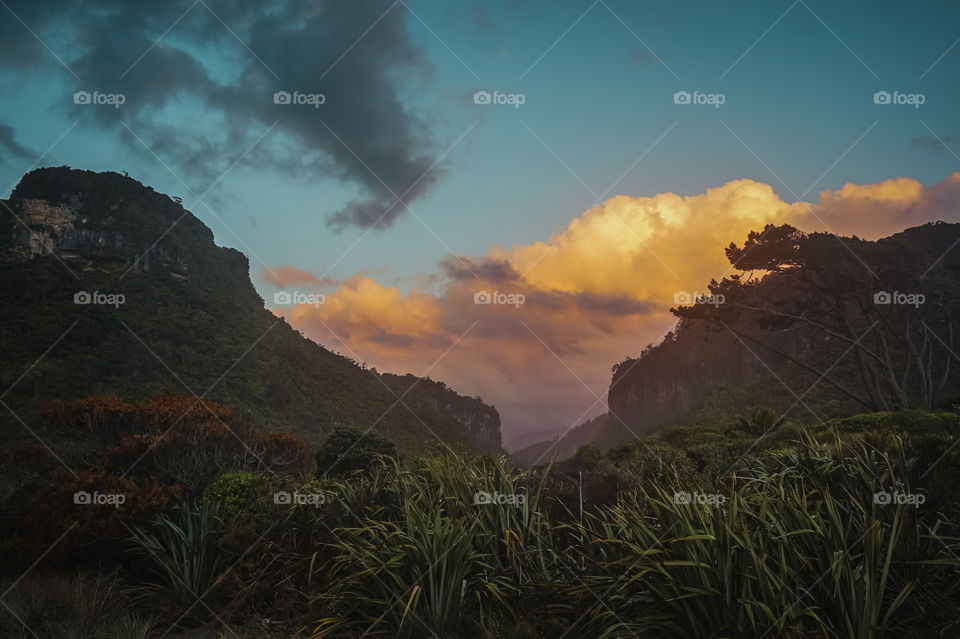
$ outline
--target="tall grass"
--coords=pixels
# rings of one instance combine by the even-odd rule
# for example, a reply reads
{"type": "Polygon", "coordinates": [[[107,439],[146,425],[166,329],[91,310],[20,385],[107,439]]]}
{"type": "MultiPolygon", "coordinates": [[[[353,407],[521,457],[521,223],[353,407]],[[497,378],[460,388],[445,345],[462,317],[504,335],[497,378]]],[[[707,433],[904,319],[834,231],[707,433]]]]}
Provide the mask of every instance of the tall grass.
{"type": "MultiPolygon", "coordinates": [[[[644,491],[642,504],[622,503],[597,515],[597,519],[617,523],[613,534],[600,542],[617,546],[623,555],[613,563],[622,570],[620,576],[594,580],[590,589],[605,588],[608,593],[606,604],[594,608],[589,626],[598,636],[735,637],[784,637],[837,636],[860,639],[881,636],[905,625],[907,608],[919,609],[925,596],[917,587],[938,566],[957,568],[934,525],[921,521],[914,505],[874,504],[874,493],[892,485],[909,494],[915,470],[905,456],[902,443],[896,440],[891,451],[885,453],[861,444],[845,454],[808,439],[797,452],[781,455],[716,488],[727,500],[722,506],[675,502],[672,488],[655,484],[644,491]]],[[[702,491],[700,486],[683,490],[702,491]]]]}
{"type": "Polygon", "coordinates": [[[450,455],[421,459],[409,471],[388,463],[377,471],[327,485],[354,521],[339,528],[313,567],[310,599],[316,622],[309,627],[314,636],[467,637],[519,636],[523,627],[533,636],[567,632],[569,637],[660,637],[673,638],[842,637],[858,639],[897,635],[943,601],[927,585],[957,579],[954,540],[943,537],[937,515],[909,504],[874,504],[874,493],[883,490],[919,494],[918,473],[901,440],[893,438],[882,451],[862,442],[819,441],[805,434],[793,449],[767,454],[712,486],[686,485],[688,475],[659,476],[610,506],[587,509],[583,517],[549,501],[549,472],[512,469],[505,461],[479,457],[466,463],[450,455]],[[474,504],[473,495],[479,491],[524,496],[522,504],[474,504]],[[724,504],[686,503],[674,497],[677,491],[723,495],[724,504]],[[547,512],[563,514],[553,522],[547,512]]]}

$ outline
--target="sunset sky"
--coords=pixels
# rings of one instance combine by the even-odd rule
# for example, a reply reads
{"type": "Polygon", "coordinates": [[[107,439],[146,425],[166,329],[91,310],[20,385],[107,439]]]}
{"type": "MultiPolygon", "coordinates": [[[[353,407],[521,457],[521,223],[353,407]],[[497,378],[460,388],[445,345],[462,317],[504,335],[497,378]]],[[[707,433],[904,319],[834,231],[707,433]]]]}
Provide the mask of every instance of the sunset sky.
{"type": "Polygon", "coordinates": [[[100,2],[95,12],[79,0],[7,0],[0,4],[0,196],[7,197],[22,174],[37,165],[120,171],[173,196],[213,229],[217,242],[248,254],[252,278],[268,305],[317,342],[383,371],[424,374],[498,406],[506,439],[528,430],[566,429],[603,411],[611,366],[659,338],[674,323],[668,311],[677,291],[695,290],[726,271],[722,247],[769,222],[876,238],[928,220],[958,221],[960,197],[960,6],[953,2],[682,2],[490,0],[451,2],[417,0],[286,2],[257,11],[237,3],[205,0],[165,3],[100,2]],[[277,308],[273,296],[279,290],[326,294],[324,305],[277,308]],[[525,296],[523,305],[473,303],[481,291],[525,296]],[[322,104],[283,104],[282,94],[322,97],[322,104]],[[107,100],[102,104],[76,103],[78,91],[107,100]],[[507,104],[486,104],[479,91],[500,96],[507,104]]]}

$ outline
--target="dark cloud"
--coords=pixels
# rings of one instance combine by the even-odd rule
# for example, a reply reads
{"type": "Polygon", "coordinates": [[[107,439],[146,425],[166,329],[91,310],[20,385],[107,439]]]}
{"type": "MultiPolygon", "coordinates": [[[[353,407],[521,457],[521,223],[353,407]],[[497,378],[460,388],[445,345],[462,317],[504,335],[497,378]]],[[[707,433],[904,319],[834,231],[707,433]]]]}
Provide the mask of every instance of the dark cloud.
{"type": "Polygon", "coordinates": [[[209,3],[190,4],[132,3],[125,0],[99,0],[95,2],[12,0],[9,7],[32,28],[78,77],[74,79],[19,22],[5,19],[0,27],[0,66],[26,70],[42,65],[62,69],[76,90],[124,94],[122,107],[76,104],[66,95],[63,104],[81,122],[119,133],[140,154],[146,153],[138,137],[200,195],[256,143],[245,159],[247,166],[265,167],[307,183],[329,176],[356,188],[357,196],[338,211],[327,212],[328,225],[335,229],[352,226],[387,228],[438,181],[443,172],[431,168],[437,154],[429,127],[404,101],[411,81],[428,82],[432,68],[407,32],[405,8],[388,0],[257,3],[250,0],[209,3]],[[275,93],[323,94],[325,101],[318,109],[308,104],[275,104],[275,93]],[[181,17],[163,40],[156,40],[181,17]]]}
{"type": "Polygon", "coordinates": [[[622,317],[634,315],[653,313],[662,309],[662,305],[646,300],[639,300],[635,298],[623,295],[588,292],[581,292],[573,295],[575,305],[587,311],[600,313],[601,315],[622,317]]]}
{"type": "Polygon", "coordinates": [[[38,157],[38,154],[20,144],[16,141],[14,129],[10,126],[5,124],[0,124],[0,165],[11,158],[17,161],[29,161],[38,157]]]}
{"type": "Polygon", "coordinates": [[[491,258],[474,258],[450,254],[441,259],[439,266],[443,274],[453,280],[470,280],[478,278],[486,282],[494,283],[517,282],[521,280],[521,276],[507,260],[499,260],[491,258]]]}
{"type": "Polygon", "coordinates": [[[414,337],[404,334],[378,328],[366,336],[372,343],[388,347],[404,349],[416,348],[433,349],[449,347],[450,339],[449,335],[439,332],[434,332],[414,337]]]}
{"type": "Polygon", "coordinates": [[[933,136],[922,136],[911,139],[911,144],[915,146],[940,150],[947,150],[947,145],[951,146],[960,142],[960,136],[946,136],[938,138],[933,136]]]}

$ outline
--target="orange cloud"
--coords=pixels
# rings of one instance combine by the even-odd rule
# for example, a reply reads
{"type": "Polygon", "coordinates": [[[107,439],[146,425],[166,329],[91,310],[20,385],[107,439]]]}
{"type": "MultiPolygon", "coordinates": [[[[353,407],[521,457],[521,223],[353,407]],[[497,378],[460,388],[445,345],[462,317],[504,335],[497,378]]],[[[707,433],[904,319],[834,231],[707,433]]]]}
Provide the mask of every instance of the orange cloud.
{"type": "Polygon", "coordinates": [[[319,278],[311,272],[299,269],[293,266],[280,266],[274,269],[270,269],[265,265],[261,265],[261,277],[264,282],[271,284],[279,288],[283,288],[305,284],[311,284],[323,287],[328,287],[335,286],[339,283],[328,277],[319,278]]]}
{"type": "Polygon", "coordinates": [[[869,239],[875,239],[893,234],[908,227],[942,219],[951,220],[956,219],[957,205],[960,200],[960,172],[955,172],[939,183],[926,188],[918,181],[912,178],[901,177],[874,184],[860,185],[848,183],[838,190],[826,190],[820,193],[819,201],[807,213],[796,220],[795,225],[806,230],[828,231],[842,235],[857,235],[869,239]]]}
{"type": "MultiPolygon", "coordinates": [[[[708,281],[730,271],[722,248],[769,223],[790,223],[808,231],[824,230],[824,223],[834,232],[874,238],[935,219],[951,219],[960,200],[960,172],[929,188],[907,177],[865,185],[847,184],[836,190],[824,190],[815,203],[787,203],[769,185],[743,178],[689,197],[664,192],[650,197],[615,196],[580,215],[548,240],[505,248],[495,246],[483,257],[448,255],[440,263],[431,291],[415,288],[404,294],[361,273],[340,283],[319,306],[302,305],[286,311],[288,322],[319,342],[389,372],[410,372],[443,380],[461,393],[482,396],[501,410],[506,438],[526,430],[570,427],[587,417],[603,412],[611,366],[660,338],[675,322],[668,310],[677,292],[703,289],[708,281]]],[[[282,267],[285,278],[306,277],[297,268],[282,267]]]]}

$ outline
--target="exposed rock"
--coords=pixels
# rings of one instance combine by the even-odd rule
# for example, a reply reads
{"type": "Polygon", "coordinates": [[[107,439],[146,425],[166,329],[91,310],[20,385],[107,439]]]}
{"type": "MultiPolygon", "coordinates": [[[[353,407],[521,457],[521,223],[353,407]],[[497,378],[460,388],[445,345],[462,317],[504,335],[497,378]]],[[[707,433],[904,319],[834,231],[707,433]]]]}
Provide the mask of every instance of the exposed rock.
{"type": "Polygon", "coordinates": [[[69,232],[74,230],[74,223],[77,217],[76,212],[66,206],[28,197],[20,201],[6,203],[15,213],[12,241],[10,245],[9,254],[13,258],[28,259],[49,254],[58,249],[63,239],[69,232]]]}
{"type": "Polygon", "coordinates": [[[169,208],[179,209],[179,213],[167,225],[168,230],[185,218],[184,228],[196,227],[200,222],[168,197],[147,189],[141,183],[114,173],[97,174],[59,169],[39,169],[26,176],[12,196],[0,208],[12,211],[12,226],[6,238],[0,238],[0,259],[23,261],[55,254],[61,261],[80,263],[79,268],[103,267],[112,265],[116,268],[165,273],[182,280],[189,279],[190,269],[187,256],[175,247],[161,225],[155,235],[152,228],[159,220],[149,219],[150,224],[143,224],[145,209],[156,208],[165,212],[164,218],[171,219],[169,208]],[[51,180],[69,190],[51,198],[48,187],[51,180]],[[126,200],[123,193],[136,190],[140,201],[126,200]],[[98,191],[90,194],[80,189],[85,185],[98,191]]]}

